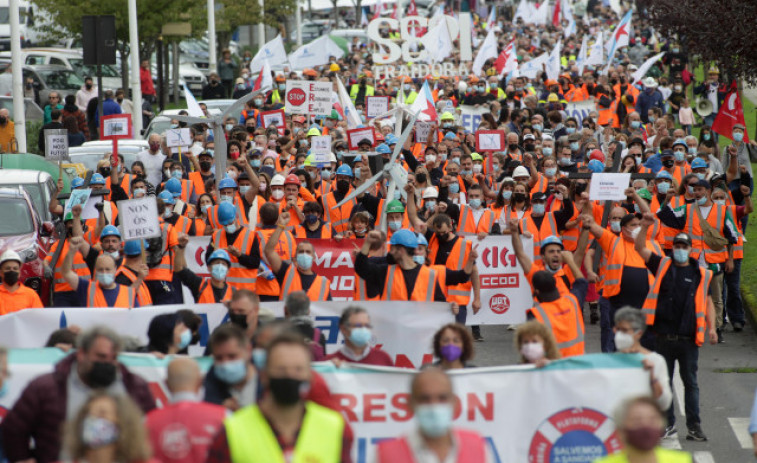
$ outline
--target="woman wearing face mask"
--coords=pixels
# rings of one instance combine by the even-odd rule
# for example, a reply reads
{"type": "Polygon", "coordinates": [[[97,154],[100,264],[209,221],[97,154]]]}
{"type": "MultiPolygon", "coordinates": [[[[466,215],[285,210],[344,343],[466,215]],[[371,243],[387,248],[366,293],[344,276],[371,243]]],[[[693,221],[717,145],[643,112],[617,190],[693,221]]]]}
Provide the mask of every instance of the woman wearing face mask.
{"type": "MultiPolygon", "coordinates": [[[[331,225],[323,221],[323,210],[320,204],[314,201],[308,201],[303,207],[303,213],[305,217],[304,222],[295,228],[294,233],[296,238],[305,239],[328,239],[332,238],[332,229],[331,225]]],[[[335,235],[335,239],[338,236],[341,240],[341,235],[335,235]]]]}
{"type": "Polygon", "coordinates": [[[495,222],[492,227],[492,234],[502,234],[502,230],[498,224],[503,212],[506,215],[511,215],[511,201],[515,184],[514,180],[510,177],[505,177],[500,184],[494,203],[489,206],[495,212],[495,222]]]}
{"type": "Polygon", "coordinates": [[[227,159],[233,161],[239,158],[242,153],[242,145],[235,140],[233,140],[228,143],[227,148],[227,159]]]}
{"type": "MultiPolygon", "coordinates": [[[[502,234],[509,234],[509,230],[508,223],[510,219],[515,218],[521,220],[530,208],[530,199],[527,193],[529,189],[526,184],[519,182],[515,183],[512,179],[508,180],[506,179],[505,184],[513,182],[512,190],[509,201],[504,207],[495,225],[498,226],[499,230],[502,234]]],[[[503,198],[508,195],[503,183],[502,191],[503,198]]]]}
{"type": "Polygon", "coordinates": [[[642,354],[644,367],[650,372],[650,384],[653,396],[662,410],[668,410],[672,401],[672,394],[669,381],[668,369],[665,358],[660,355],[641,346],[640,342],[646,328],[646,322],[640,310],[630,307],[624,307],[615,313],[614,320],[614,341],[617,352],[642,354]]]}
{"type": "Polygon", "coordinates": [[[371,225],[371,218],[367,212],[362,211],[356,213],[350,218],[349,227],[345,233],[345,237],[355,239],[363,239],[372,228],[371,225]]]}
{"type": "Polygon", "coordinates": [[[211,194],[205,193],[198,197],[197,206],[194,213],[195,219],[196,220],[195,227],[197,231],[197,236],[204,235],[207,228],[208,214],[215,204],[214,198],[211,194]]]}
{"type": "Polygon", "coordinates": [[[161,314],[153,317],[149,325],[147,334],[148,340],[148,344],[139,349],[140,352],[148,352],[161,358],[165,355],[174,355],[187,348],[191,343],[193,336],[192,331],[184,324],[182,319],[175,313],[161,314]]]}
{"type": "Polygon", "coordinates": [[[268,167],[272,168],[277,172],[281,170],[277,165],[276,161],[276,157],[273,153],[272,155],[270,152],[264,155],[262,161],[262,166],[264,167],[268,167]]]}
{"type": "Polygon", "coordinates": [[[535,320],[531,320],[519,326],[516,331],[514,339],[516,351],[520,353],[520,363],[525,364],[532,364],[538,367],[545,366],[554,360],[560,359],[561,357],[552,331],[543,324],[535,320]]]}
{"type": "Polygon", "coordinates": [[[151,457],[150,447],[143,423],[143,415],[128,395],[117,395],[113,396],[98,392],[91,396],[77,413],[75,417],[65,425],[63,454],[68,456],[70,462],[111,463],[159,463],[151,457]]]}
{"type": "Polygon", "coordinates": [[[439,359],[433,365],[445,370],[468,368],[473,368],[476,366],[468,363],[474,356],[473,338],[470,332],[465,326],[458,323],[451,323],[442,327],[435,333],[432,343],[435,357],[439,359]]]}
{"type": "Polygon", "coordinates": [[[691,455],[681,451],[664,449],[660,445],[660,441],[664,433],[665,419],[662,411],[655,400],[647,396],[642,396],[628,400],[619,407],[615,414],[614,419],[621,439],[623,443],[623,450],[595,461],[595,463],[645,463],[649,462],[664,463],[689,463],[693,461],[691,455]]]}

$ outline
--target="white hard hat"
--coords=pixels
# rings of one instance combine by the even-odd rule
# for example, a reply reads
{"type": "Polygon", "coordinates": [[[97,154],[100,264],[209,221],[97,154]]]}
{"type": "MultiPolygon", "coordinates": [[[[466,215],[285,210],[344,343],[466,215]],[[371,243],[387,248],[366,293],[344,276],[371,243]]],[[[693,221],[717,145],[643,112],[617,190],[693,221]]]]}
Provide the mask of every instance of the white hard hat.
{"type": "Polygon", "coordinates": [[[468,87],[467,83],[463,81],[460,81],[458,85],[458,88],[459,92],[466,92],[468,87]]]}
{"type": "Polygon", "coordinates": [[[530,177],[530,174],[527,168],[523,166],[519,166],[514,169],[512,176],[513,178],[524,177],[530,177]]]}
{"type": "Polygon", "coordinates": [[[332,152],[330,152],[329,155],[329,162],[337,163],[337,159],[335,154],[332,152]]]}
{"type": "Polygon", "coordinates": [[[4,252],[0,257],[0,265],[1,265],[7,261],[16,261],[20,263],[18,264],[23,264],[23,262],[20,256],[17,252],[14,251],[9,249],[4,252]]]}
{"type": "Polygon", "coordinates": [[[657,82],[652,76],[645,78],[643,81],[644,87],[649,88],[657,88],[658,85],[657,82]]]}
{"type": "Polygon", "coordinates": [[[431,186],[426,188],[423,191],[422,197],[423,199],[432,198],[438,198],[438,192],[436,188],[431,186]]]}
{"type": "Polygon", "coordinates": [[[285,177],[279,174],[275,174],[271,180],[271,186],[284,186],[285,182],[285,177]]]}

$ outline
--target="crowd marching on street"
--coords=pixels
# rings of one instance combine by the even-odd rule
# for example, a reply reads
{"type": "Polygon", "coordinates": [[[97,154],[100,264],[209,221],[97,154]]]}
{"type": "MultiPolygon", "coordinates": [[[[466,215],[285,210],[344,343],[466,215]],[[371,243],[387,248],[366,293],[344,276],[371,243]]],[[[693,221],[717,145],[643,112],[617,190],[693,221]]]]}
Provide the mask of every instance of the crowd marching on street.
{"type": "MultiPolygon", "coordinates": [[[[203,124],[185,110],[171,117],[169,132],[187,129],[192,139],[179,151],[170,145],[168,133],[153,133],[134,163],[104,148],[95,172],[58,184],[47,211],[61,225],[43,264],[51,298],[24,284],[25,255],[0,244],[0,324],[61,308],[59,329],[34,333],[65,354],[26,383],[14,383],[22,349],[0,336],[0,340],[0,462],[382,462],[503,462],[495,430],[468,429],[460,419],[462,376],[477,374],[474,346],[486,343],[478,321],[504,299],[520,319],[499,328],[513,331],[520,363],[550,375],[566,374],[576,358],[632,359],[644,393],[605,389],[619,443],[581,460],[526,457],[518,461],[692,462],[691,454],[661,445],[679,434],[706,449],[708,423],[700,418],[699,349],[729,342],[749,327],[739,287],[754,183],[751,161],[757,149],[743,122],[724,101],[738,95],[737,84],[713,63],[693,63],[683,40],[659,35],[642,11],[590,0],[580,15],[570,0],[535,5],[525,1],[484,6],[433,3],[427,28],[412,33],[436,37],[439,50],[426,47],[431,66],[385,66],[387,50],[366,39],[353,39],[348,52],[306,69],[223,54],[218,74],[212,73],[202,97],[239,99],[241,113],[214,125],[203,103],[203,124]],[[391,404],[414,419],[406,430],[366,444],[364,422],[350,417],[344,398],[363,391],[335,389],[334,377],[368,366],[370,372],[407,371],[378,325],[413,330],[380,314],[394,303],[411,311],[445,305],[431,333],[402,339],[428,354],[391,404]],[[491,259],[486,240],[503,239],[525,295],[515,297],[503,283],[494,297],[481,259],[491,259]],[[350,297],[322,269],[324,239],[349,253],[350,297]],[[463,38],[450,40],[446,26],[432,26],[437,15],[457,19],[465,9],[472,11],[472,57],[463,59],[463,38]],[[155,234],[134,240],[126,204],[154,204],[155,234]],[[137,340],[128,322],[108,322],[107,308],[128,309],[134,315],[165,305],[172,310],[150,313],[137,340]],[[320,83],[331,103],[327,112],[290,111],[320,83]],[[161,384],[141,374],[139,360],[125,361],[128,352],[159,363],[161,384]],[[329,330],[316,322],[314,308],[342,303],[329,330]],[[99,323],[64,324],[72,308],[91,308],[99,323]],[[79,190],[96,199],[95,214],[85,217],[86,204],[67,204],[79,190]],[[586,341],[587,325],[598,325],[600,349],[592,352],[586,341]],[[221,303],[223,321],[212,323],[202,306],[221,303]],[[679,374],[686,396],[674,406],[672,381],[679,374]]],[[[81,141],[107,137],[85,111],[97,97],[90,80],[76,95],[50,94],[45,128],[82,128],[81,141]]],[[[104,117],[121,114],[125,91],[105,92],[104,117]]],[[[148,70],[141,81],[147,119],[156,94],[148,70]]],[[[378,35],[397,42],[400,36],[380,20],[378,35]]],[[[749,430],[757,435],[757,401],[749,430]]],[[[418,15],[412,0],[401,16],[418,15]]],[[[493,269],[507,265],[503,255],[493,269]]],[[[370,414],[368,403],[357,416],[370,414]]]]}

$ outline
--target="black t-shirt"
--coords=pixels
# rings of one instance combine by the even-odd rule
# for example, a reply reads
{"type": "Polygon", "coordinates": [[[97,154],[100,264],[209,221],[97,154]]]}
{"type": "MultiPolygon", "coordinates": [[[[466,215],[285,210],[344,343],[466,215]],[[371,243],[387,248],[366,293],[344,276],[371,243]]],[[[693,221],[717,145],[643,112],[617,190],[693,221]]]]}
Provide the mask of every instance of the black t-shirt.
{"type": "MultiPolygon", "coordinates": [[[[174,274],[179,280],[185,286],[191,291],[195,301],[199,301],[200,295],[200,291],[203,279],[187,268],[185,268],[174,274]]],[[[225,283],[224,286],[220,288],[211,285],[215,301],[218,302],[222,301],[226,293],[227,286],[225,283]]]]}
{"type": "MultiPolygon", "coordinates": [[[[307,292],[310,288],[315,280],[318,274],[305,274],[298,270],[300,269],[295,268],[299,275],[303,291],[307,292]]],[[[282,288],[285,277],[286,273],[292,264],[290,261],[282,261],[282,264],[278,272],[275,273],[276,278],[279,284],[282,288]]],[[[327,300],[332,300],[330,293],[327,300]]]]}
{"type": "MultiPolygon", "coordinates": [[[[695,297],[701,276],[696,260],[690,258],[688,266],[677,266],[672,264],[664,276],[660,286],[655,315],[655,320],[652,330],[658,334],[671,334],[694,337],[696,333],[696,310],[695,297]]],[[[663,257],[653,253],[646,265],[650,272],[656,274],[663,257]]]]}

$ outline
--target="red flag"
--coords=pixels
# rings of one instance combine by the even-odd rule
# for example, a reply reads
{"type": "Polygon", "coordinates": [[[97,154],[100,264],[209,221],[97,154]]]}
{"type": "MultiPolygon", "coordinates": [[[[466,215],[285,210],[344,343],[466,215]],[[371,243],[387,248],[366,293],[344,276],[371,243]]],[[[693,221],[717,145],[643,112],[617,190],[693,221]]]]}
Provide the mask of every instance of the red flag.
{"type": "Polygon", "coordinates": [[[561,1],[559,0],[557,1],[556,1],[554,9],[552,22],[555,27],[559,26],[560,22],[561,8],[561,1]]]}
{"type": "MultiPolygon", "coordinates": [[[[712,130],[717,133],[728,138],[732,137],[733,126],[738,123],[746,128],[742,104],[738,91],[734,89],[725,98],[720,108],[712,126],[712,130]]],[[[747,130],[744,130],[744,142],[749,142],[747,130]]]]}
{"type": "Polygon", "coordinates": [[[397,3],[395,3],[393,11],[392,10],[391,18],[396,20],[397,18],[398,20],[397,13],[397,3]]]}
{"type": "Polygon", "coordinates": [[[383,5],[381,1],[382,0],[379,0],[375,8],[374,15],[372,19],[377,19],[380,17],[383,10],[383,5]]]}
{"type": "Polygon", "coordinates": [[[418,15],[418,11],[415,2],[415,0],[411,0],[407,10],[407,16],[416,16],[418,15]]]}
{"type": "Polygon", "coordinates": [[[253,91],[259,90],[261,88],[264,74],[262,68],[261,71],[258,76],[253,85],[253,91]]]}

